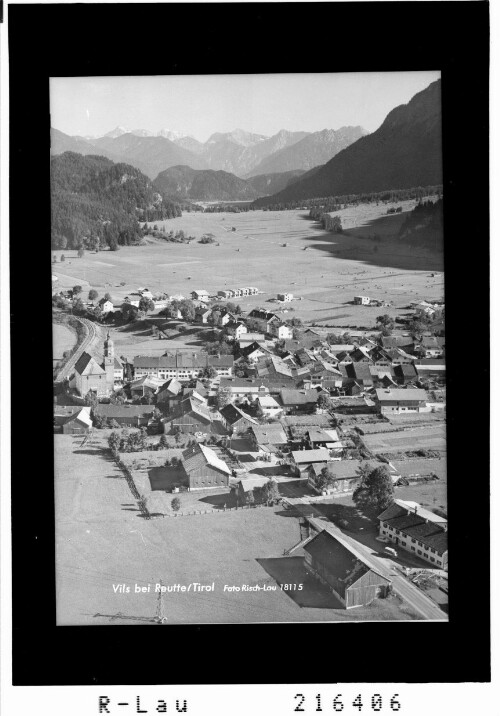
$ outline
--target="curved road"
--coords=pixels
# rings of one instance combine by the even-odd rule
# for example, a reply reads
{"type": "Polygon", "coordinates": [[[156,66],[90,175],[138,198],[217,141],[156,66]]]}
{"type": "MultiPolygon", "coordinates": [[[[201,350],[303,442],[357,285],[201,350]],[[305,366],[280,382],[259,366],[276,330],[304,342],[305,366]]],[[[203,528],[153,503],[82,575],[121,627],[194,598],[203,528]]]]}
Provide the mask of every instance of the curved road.
{"type": "Polygon", "coordinates": [[[74,316],[75,320],[79,321],[86,328],[86,335],[79,347],[59,372],[55,380],[56,383],[61,382],[70,377],[72,371],[76,363],[81,356],[92,344],[97,339],[98,333],[97,326],[91,321],[85,318],[74,316]]]}

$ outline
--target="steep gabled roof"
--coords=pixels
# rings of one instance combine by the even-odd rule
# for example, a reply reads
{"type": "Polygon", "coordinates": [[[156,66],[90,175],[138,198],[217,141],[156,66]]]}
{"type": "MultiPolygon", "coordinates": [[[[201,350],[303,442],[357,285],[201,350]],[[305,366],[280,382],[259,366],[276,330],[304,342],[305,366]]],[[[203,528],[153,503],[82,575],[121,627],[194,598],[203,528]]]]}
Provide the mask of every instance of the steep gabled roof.
{"type": "Polygon", "coordinates": [[[191,472],[197,470],[201,467],[205,466],[209,466],[231,476],[231,471],[223,460],[220,459],[214,451],[206,446],[197,443],[197,444],[184,450],[182,454],[182,459],[185,471],[189,474],[191,472]]]}
{"type": "Polygon", "coordinates": [[[86,352],[83,352],[78,360],[75,365],[75,371],[81,375],[105,374],[105,372],[101,366],[97,363],[96,359],[86,352]]]}
{"type": "Polygon", "coordinates": [[[86,407],[81,407],[77,412],[70,415],[65,419],[63,420],[62,424],[66,424],[72,422],[76,420],[90,428],[93,424],[89,414],[90,408],[86,407]]]}
{"type": "Polygon", "coordinates": [[[230,403],[225,406],[219,411],[230,425],[234,424],[240,420],[243,419],[253,424],[258,425],[257,421],[234,405],[230,403]]]}
{"type": "Polygon", "coordinates": [[[302,548],[307,552],[317,561],[324,565],[330,572],[334,573],[338,581],[343,583],[344,591],[356,583],[360,578],[370,571],[377,575],[383,583],[390,583],[390,580],[379,573],[353,548],[346,542],[341,541],[329,531],[323,530],[302,548]]]}

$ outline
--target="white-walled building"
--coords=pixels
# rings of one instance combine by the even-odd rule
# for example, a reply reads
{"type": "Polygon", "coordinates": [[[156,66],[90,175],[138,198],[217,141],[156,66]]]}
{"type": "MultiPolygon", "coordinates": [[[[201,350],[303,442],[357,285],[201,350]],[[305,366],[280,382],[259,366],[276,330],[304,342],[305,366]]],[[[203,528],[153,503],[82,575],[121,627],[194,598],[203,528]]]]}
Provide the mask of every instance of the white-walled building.
{"type": "Polygon", "coordinates": [[[378,516],[379,524],[379,534],[405,550],[413,553],[436,568],[448,570],[447,520],[422,508],[417,503],[405,502],[401,500],[395,500],[393,504],[385,510],[378,516]]]}

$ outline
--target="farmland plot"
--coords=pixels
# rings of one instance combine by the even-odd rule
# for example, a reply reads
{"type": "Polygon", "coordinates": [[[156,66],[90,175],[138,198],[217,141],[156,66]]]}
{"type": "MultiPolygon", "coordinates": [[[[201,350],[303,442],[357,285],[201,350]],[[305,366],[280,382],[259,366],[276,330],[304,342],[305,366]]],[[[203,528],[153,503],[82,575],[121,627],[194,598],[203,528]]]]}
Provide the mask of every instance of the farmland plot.
{"type": "Polygon", "coordinates": [[[363,440],[369,450],[376,454],[401,452],[422,449],[426,449],[435,450],[444,453],[446,452],[446,430],[445,425],[439,424],[425,427],[418,427],[396,432],[387,432],[368,435],[363,436],[363,440]]]}

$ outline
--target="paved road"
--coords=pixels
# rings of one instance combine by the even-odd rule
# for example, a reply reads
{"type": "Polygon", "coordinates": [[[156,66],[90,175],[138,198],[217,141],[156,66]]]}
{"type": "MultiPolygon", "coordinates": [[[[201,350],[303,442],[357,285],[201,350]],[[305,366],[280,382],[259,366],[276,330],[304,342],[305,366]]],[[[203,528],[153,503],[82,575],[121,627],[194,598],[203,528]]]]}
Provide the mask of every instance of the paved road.
{"type": "Polygon", "coordinates": [[[319,510],[302,498],[286,500],[306,516],[311,525],[318,531],[327,530],[354,548],[370,564],[380,573],[392,581],[394,591],[418,613],[427,620],[447,621],[448,617],[438,606],[417,587],[410,582],[402,575],[393,573],[393,566],[388,566],[387,560],[380,557],[373,553],[372,549],[359,542],[346,534],[328,520],[319,510]]]}
{"type": "Polygon", "coordinates": [[[78,348],[58,374],[55,382],[61,382],[70,377],[76,363],[84,351],[88,349],[96,339],[98,335],[98,331],[95,323],[85,318],[74,316],[75,320],[79,321],[86,328],[86,336],[78,348]]]}

